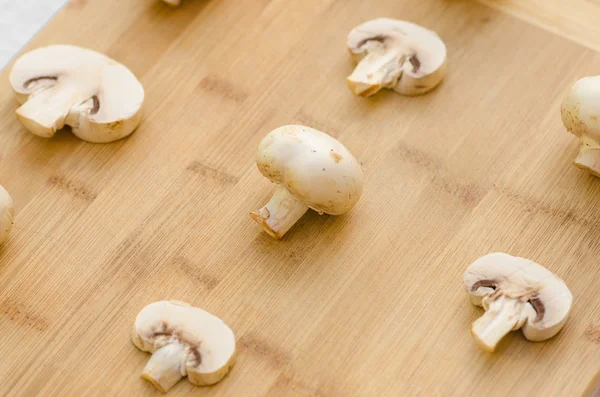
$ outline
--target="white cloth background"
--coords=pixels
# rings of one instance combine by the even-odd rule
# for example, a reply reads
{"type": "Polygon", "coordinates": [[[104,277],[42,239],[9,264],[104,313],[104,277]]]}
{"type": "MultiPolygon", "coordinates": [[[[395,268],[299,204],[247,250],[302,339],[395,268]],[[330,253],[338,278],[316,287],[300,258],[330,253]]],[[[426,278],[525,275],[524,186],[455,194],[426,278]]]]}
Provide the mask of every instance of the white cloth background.
{"type": "Polygon", "coordinates": [[[68,0],[0,0],[0,71],[4,68],[18,52],[53,16],[68,0]]]}

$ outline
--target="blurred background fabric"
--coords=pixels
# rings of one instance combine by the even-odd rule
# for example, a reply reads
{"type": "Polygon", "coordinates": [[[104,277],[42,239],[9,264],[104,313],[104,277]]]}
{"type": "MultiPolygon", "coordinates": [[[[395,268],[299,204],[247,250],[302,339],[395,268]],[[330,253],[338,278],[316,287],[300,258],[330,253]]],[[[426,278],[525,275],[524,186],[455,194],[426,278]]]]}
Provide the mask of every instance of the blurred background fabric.
{"type": "Polygon", "coordinates": [[[0,38],[0,71],[6,66],[18,52],[53,16],[69,0],[0,0],[0,38]]]}

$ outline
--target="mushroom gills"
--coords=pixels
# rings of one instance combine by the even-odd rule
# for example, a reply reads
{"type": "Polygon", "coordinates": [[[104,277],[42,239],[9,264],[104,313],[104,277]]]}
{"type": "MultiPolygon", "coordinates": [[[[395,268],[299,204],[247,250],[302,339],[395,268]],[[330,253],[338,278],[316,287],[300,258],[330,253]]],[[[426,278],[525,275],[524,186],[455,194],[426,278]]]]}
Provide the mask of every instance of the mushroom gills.
{"type": "Polygon", "coordinates": [[[501,294],[484,297],[482,302],[483,306],[486,310],[485,314],[475,321],[472,325],[471,332],[475,340],[479,346],[488,351],[493,352],[501,339],[510,332],[521,328],[531,315],[535,316],[535,310],[530,303],[519,298],[514,298],[501,294]]]}
{"type": "Polygon", "coordinates": [[[308,210],[309,206],[302,201],[295,198],[284,185],[279,185],[276,189],[272,197],[266,205],[260,209],[250,213],[251,217],[262,226],[269,235],[277,239],[281,238],[308,210]]]}

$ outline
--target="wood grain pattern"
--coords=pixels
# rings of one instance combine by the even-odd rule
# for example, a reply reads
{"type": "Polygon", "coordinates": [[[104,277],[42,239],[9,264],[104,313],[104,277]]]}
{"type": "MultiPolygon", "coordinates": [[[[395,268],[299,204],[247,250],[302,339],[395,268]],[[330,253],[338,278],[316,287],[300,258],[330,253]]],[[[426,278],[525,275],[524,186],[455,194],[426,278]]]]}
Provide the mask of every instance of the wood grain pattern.
{"type": "Polygon", "coordinates": [[[0,248],[0,394],[4,396],[143,396],[160,394],[138,377],[149,355],[137,350],[129,339],[135,314],[145,305],[159,299],[185,300],[221,316],[238,334],[239,358],[232,372],[217,386],[199,389],[182,380],[168,395],[239,396],[580,396],[600,366],[600,296],[597,292],[600,250],[600,181],[572,166],[579,144],[561,125],[558,105],[569,82],[600,69],[599,54],[515,18],[470,1],[408,0],[247,0],[188,0],[177,10],[153,0],[92,0],[72,2],[26,48],[66,42],[99,50],[131,67],[147,89],[146,116],[137,132],[121,142],[102,145],[83,143],[66,132],[48,141],[27,133],[13,115],[17,106],[8,84],[8,69],[0,73],[1,181],[16,201],[16,225],[9,242],[0,248]],[[252,157],[259,142],[269,130],[288,123],[303,123],[327,132],[341,140],[364,165],[366,189],[357,207],[345,217],[305,215],[282,241],[274,241],[249,219],[248,212],[263,205],[275,188],[258,173],[252,157]],[[559,336],[545,343],[530,343],[518,332],[508,336],[495,355],[478,350],[469,333],[470,323],[483,312],[471,305],[461,284],[463,270],[477,257],[496,250],[532,258],[564,278],[576,298],[570,320],[559,336]],[[360,22],[378,16],[400,17],[437,30],[449,48],[448,77],[438,89],[423,97],[407,98],[385,91],[368,100],[352,96],[343,81],[354,67],[344,47],[346,33],[360,22]]]}
{"type": "Polygon", "coordinates": [[[482,3],[524,20],[532,24],[548,30],[561,36],[569,38],[596,51],[600,51],[600,0],[571,0],[567,1],[561,0],[476,0],[482,3]]]}

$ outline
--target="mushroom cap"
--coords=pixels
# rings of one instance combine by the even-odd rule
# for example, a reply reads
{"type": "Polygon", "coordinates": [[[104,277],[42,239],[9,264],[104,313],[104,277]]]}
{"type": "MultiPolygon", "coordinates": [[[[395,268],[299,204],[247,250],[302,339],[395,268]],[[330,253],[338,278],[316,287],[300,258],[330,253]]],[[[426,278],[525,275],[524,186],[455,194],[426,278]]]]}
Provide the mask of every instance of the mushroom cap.
{"type": "Polygon", "coordinates": [[[197,385],[208,385],[216,383],[224,377],[235,362],[236,343],[234,333],[221,319],[201,309],[180,301],[159,301],[148,305],[141,310],[137,316],[133,327],[132,338],[133,342],[140,350],[152,353],[158,349],[170,343],[181,343],[185,345],[185,368],[190,382],[197,385]]]}
{"type": "Polygon", "coordinates": [[[0,244],[2,244],[7,238],[13,226],[14,218],[14,208],[12,199],[8,192],[0,185],[0,244]]]}
{"type": "Polygon", "coordinates": [[[256,157],[257,166],[262,174],[273,182],[286,186],[292,195],[320,213],[326,213],[332,215],[340,215],[350,210],[358,201],[362,192],[363,184],[363,175],[360,165],[351,153],[338,141],[326,133],[307,127],[299,125],[288,125],[276,129],[269,133],[260,143],[256,157]]]}
{"type": "MultiPolygon", "coordinates": [[[[445,75],[447,50],[444,43],[436,33],[411,22],[386,18],[378,18],[359,25],[350,32],[347,39],[347,46],[353,57],[359,65],[353,75],[362,69],[365,76],[371,76],[377,74],[382,77],[387,88],[392,88],[397,92],[404,95],[418,95],[426,93],[439,84],[445,75]],[[364,62],[360,62],[368,55],[374,55],[364,62]]],[[[355,83],[350,76],[348,83],[354,92],[374,89],[363,87],[353,87],[355,83]]],[[[384,87],[377,87],[373,93],[384,87]]]]}
{"type": "Polygon", "coordinates": [[[471,298],[472,303],[481,307],[483,298],[499,291],[504,295],[516,299],[521,299],[535,310],[528,310],[529,315],[527,320],[524,324],[522,330],[527,339],[534,341],[539,341],[547,339],[553,336],[562,328],[569,314],[572,304],[572,295],[564,281],[542,266],[528,259],[517,257],[502,253],[492,253],[478,259],[469,266],[463,277],[464,286],[471,298]]]}
{"type": "Polygon", "coordinates": [[[23,124],[34,134],[45,137],[50,137],[66,124],[71,126],[74,134],[81,139],[91,142],[108,142],[120,139],[132,133],[139,123],[144,96],[144,89],[133,73],[125,66],[100,53],[84,48],[68,45],[52,45],[30,51],[17,59],[10,73],[10,82],[18,100],[22,105],[17,111],[17,115],[23,124]]]}
{"type": "Polygon", "coordinates": [[[600,142],[600,76],[586,77],[579,80],[570,87],[561,105],[561,114],[563,123],[568,130],[578,137],[587,136],[596,142],[600,142]]]}

